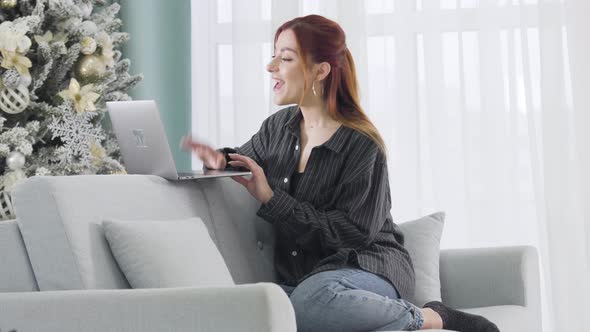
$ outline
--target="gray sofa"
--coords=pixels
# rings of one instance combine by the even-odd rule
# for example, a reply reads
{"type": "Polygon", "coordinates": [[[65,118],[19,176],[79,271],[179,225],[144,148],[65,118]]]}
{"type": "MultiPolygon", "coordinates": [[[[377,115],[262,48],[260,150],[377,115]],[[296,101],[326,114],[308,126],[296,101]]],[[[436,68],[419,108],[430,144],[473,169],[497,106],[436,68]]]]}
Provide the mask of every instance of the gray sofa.
{"type": "MultiPolygon", "coordinates": [[[[294,312],[288,298],[281,288],[272,283],[274,276],[272,260],[273,244],[273,227],[254,215],[259,205],[245,190],[230,179],[171,182],[156,176],[132,175],[86,175],[65,177],[35,177],[27,179],[13,191],[13,202],[18,220],[0,223],[0,331],[37,331],[270,331],[285,332],[296,331],[294,312]],[[198,215],[205,223],[213,239],[224,258],[237,285],[232,287],[196,288],[131,289],[113,258],[100,225],[103,219],[114,218],[130,220],[149,219],[178,219],[198,215]]],[[[440,272],[443,301],[454,307],[485,316],[497,323],[502,332],[540,331],[540,308],[537,254],[533,247],[504,247],[480,249],[443,250],[440,260],[440,272]]]]}

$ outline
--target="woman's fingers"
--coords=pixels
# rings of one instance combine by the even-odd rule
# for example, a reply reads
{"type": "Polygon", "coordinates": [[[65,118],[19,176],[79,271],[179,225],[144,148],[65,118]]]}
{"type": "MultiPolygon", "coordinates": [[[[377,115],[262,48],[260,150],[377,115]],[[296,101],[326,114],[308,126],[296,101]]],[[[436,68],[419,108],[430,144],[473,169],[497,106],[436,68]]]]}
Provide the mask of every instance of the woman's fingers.
{"type": "Polygon", "coordinates": [[[207,145],[196,142],[189,139],[186,139],[183,143],[183,147],[190,150],[194,151],[201,159],[204,157],[212,156],[214,155],[216,150],[215,150],[207,145]]]}
{"type": "Polygon", "coordinates": [[[231,178],[235,181],[246,187],[249,180],[244,178],[245,177],[239,176],[232,176],[231,178]]]}
{"type": "Polygon", "coordinates": [[[206,144],[200,143],[196,141],[192,140],[193,139],[189,136],[184,136],[182,140],[181,145],[183,148],[189,148],[194,150],[198,149],[205,150],[215,150],[206,144]]]}
{"type": "Polygon", "coordinates": [[[203,159],[207,157],[208,155],[207,151],[204,149],[200,147],[196,147],[198,148],[192,148],[194,153],[201,159],[203,159]]]}
{"type": "Polygon", "coordinates": [[[272,189],[269,185],[262,168],[250,157],[238,154],[232,153],[228,155],[233,161],[229,161],[230,165],[244,167],[248,169],[252,172],[252,176],[248,179],[240,176],[235,176],[231,178],[242,185],[258,200],[265,203],[269,200],[272,195],[272,189]]]}
{"type": "Polygon", "coordinates": [[[200,143],[196,141],[192,140],[191,135],[185,135],[181,140],[181,149],[194,152],[199,159],[203,161],[204,165],[208,168],[215,169],[221,169],[225,167],[225,161],[223,153],[218,151],[206,144],[200,143]]]}
{"type": "Polygon", "coordinates": [[[242,167],[250,169],[246,163],[239,161],[229,161],[229,163],[231,166],[238,167],[242,167]]]}
{"type": "Polygon", "coordinates": [[[246,156],[238,154],[231,153],[229,154],[230,158],[231,158],[244,164],[246,168],[253,172],[258,170],[259,166],[254,160],[246,156]]]}
{"type": "Polygon", "coordinates": [[[195,149],[199,149],[205,151],[213,151],[214,149],[205,144],[198,143],[194,142],[191,142],[190,145],[191,148],[197,150],[195,149]]]}

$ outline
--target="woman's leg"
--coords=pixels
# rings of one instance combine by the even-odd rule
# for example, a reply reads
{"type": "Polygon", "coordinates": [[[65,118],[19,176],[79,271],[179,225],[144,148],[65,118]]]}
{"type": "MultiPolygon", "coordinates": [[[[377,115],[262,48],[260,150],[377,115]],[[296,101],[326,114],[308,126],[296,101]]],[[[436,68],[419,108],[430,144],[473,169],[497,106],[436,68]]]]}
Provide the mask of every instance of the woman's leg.
{"type": "Polygon", "coordinates": [[[330,331],[340,332],[355,331],[393,330],[418,330],[423,324],[422,310],[412,304],[400,298],[394,287],[387,281],[379,276],[358,269],[346,268],[344,269],[321,272],[309,277],[294,289],[290,296],[291,301],[294,307],[299,332],[330,331]]]}
{"type": "Polygon", "coordinates": [[[438,301],[433,301],[425,304],[424,307],[423,312],[430,309],[440,317],[443,327],[450,330],[465,332],[499,332],[498,327],[492,322],[482,316],[467,313],[450,308],[438,301]]]}

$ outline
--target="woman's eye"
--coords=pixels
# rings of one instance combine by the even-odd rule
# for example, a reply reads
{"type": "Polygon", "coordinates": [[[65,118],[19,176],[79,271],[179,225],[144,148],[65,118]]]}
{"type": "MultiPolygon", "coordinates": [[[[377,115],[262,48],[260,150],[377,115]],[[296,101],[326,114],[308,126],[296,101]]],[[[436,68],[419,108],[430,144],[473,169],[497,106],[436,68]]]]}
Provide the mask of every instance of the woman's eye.
{"type": "MultiPolygon", "coordinates": [[[[282,58],[281,56],[281,61],[285,61],[289,62],[287,61],[292,61],[292,59],[288,58],[282,58]]],[[[276,56],[272,55],[271,58],[273,60],[278,56],[276,56]]]]}

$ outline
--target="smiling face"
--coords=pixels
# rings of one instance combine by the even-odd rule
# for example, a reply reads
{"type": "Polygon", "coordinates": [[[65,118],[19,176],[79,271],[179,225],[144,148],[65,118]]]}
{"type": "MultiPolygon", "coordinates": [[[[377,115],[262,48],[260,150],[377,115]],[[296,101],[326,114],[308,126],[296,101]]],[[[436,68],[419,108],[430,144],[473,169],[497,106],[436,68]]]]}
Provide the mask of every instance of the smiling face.
{"type": "MultiPolygon", "coordinates": [[[[275,44],[275,51],[272,61],[267,65],[267,69],[272,75],[273,83],[274,103],[278,105],[299,104],[304,90],[304,76],[302,59],[299,54],[299,49],[294,32],[290,28],[280,33],[275,44]]],[[[311,86],[310,74],[308,74],[308,82],[307,87],[311,86]]]]}

